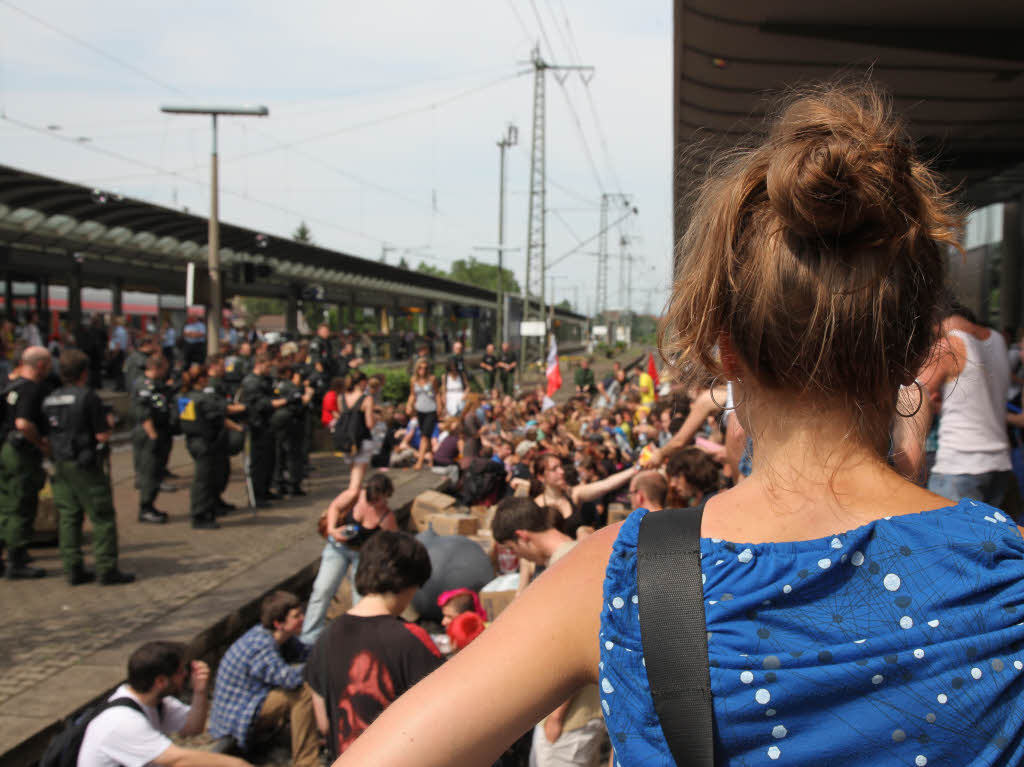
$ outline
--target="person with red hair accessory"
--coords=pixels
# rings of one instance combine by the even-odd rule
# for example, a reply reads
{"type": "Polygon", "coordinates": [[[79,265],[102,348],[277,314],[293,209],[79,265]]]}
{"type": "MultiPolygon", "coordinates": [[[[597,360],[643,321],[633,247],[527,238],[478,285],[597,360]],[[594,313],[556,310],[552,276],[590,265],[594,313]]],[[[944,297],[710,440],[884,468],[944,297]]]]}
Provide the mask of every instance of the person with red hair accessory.
{"type": "Polygon", "coordinates": [[[481,604],[478,593],[468,588],[463,587],[446,591],[438,596],[438,605],[442,611],[442,625],[447,629],[458,616],[468,612],[475,613],[483,623],[487,620],[487,616],[481,604]]]}
{"type": "Polygon", "coordinates": [[[485,630],[484,619],[474,612],[463,612],[450,621],[446,628],[447,633],[455,652],[461,651],[471,642],[485,630]]]}

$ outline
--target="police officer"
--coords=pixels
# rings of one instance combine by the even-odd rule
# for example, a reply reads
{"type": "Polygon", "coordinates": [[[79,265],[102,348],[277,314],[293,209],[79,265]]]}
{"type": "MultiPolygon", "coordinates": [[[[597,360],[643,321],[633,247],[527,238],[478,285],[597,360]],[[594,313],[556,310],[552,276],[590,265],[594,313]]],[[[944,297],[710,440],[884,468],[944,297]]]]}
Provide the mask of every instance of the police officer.
{"type": "Polygon", "coordinates": [[[6,544],[9,560],[5,572],[9,579],[39,578],[45,575],[45,570],[29,566],[27,548],[31,538],[38,505],[38,494],[45,482],[46,475],[42,465],[43,457],[48,448],[45,437],[46,425],[41,406],[46,393],[42,384],[49,374],[52,362],[50,353],[43,347],[33,346],[25,349],[20,360],[19,374],[8,382],[2,393],[2,416],[0,428],[0,543],[6,544]]]}
{"type": "Polygon", "coordinates": [[[231,352],[224,360],[223,382],[227,389],[227,393],[232,396],[236,393],[241,382],[252,370],[252,352],[250,343],[244,342],[239,348],[238,352],[231,352]]]}
{"type": "Polygon", "coordinates": [[[135,384],[143,374],[148,357],[157,350],[153,339],[145,335],[140,341],[137,347],[128,354],[123,365],[123,370],[126,387],[126,391],[132,396],[135,384]]]}
{"type": "Polygon", "coordinates": [[[208,382],[203,392],[216,395],[225,404],[227,416],[231,421],[227,430],[227,453],[222,457],[223,465],[216,473],[218,504],[218,515],[236,509],[235,505],[224,500],[222,496],[229,482],[230,476],[230,457],[239,453],[244,449],[245,435],[244,421],[246,417],[245,406],[233,401],[234,389],[225,382],[225,361],[221,355],[211,355],[207,360],[208,382]]]}
{"type": "Polygon", "coordinates": [[[252,483],[253,495],[257,506],[269,506],[269,501],[279,497],[270,492],[270,484],[273,473],[275,460],[273,434],[270,423],[270,418],[274,411],[286,404],[286,400],[274,397],[274,384],[268,373],[268,359],[265,353],[254,355],[252,372],[242,380],[238,394],[238,401],[246,407],[250,437],[250,449],[247,473],[252,483]]]}
{"type": "Polygon", "coordinates": [[[338,366],[338,362],[332,353],[332,347],[330,341],[330,331],[328,323],[321,323],[317,328],[316,336],[311,342],[309,348],[309,362],[313,365],[320,364],[328,379],[334,376],[338,366]]]}
{"type": "Polygon", "coordinates": [[[313,395],[313,390],[307,384],[304,390],[298,373],[290,365],[284,365],[279,368],[273,396],[285,401],[285,405],[274,412],[270,420],[274,434],[276,450],[274,473],[274,483],[280,495],[302,496],[306,494],[301,488],[304,466],[303,440],[305,416],[308,404],[313,395]]]}
{"type": "Polygon", "coordinates": [[[336,374],[340,376],[346,376],[351,372],[358,369],[364,362],[363,358],[356,356],[353,345],[351,341],[347,341],[343,344],[340,355],[337,357],[338,365],[336,374]]]}
{"type": "Polygon", "coordinates": [[[89,377],[89,357],[77,349],[67,349],[61,355],[59,361],[63,386],[44,399],[42,407],[48,422],[54,473],[52,480],[53,495],[59,518],[59,548],[65,575],[70,585],[74,586],[93,581],[97,574],[84,568],[82,550],[82,528],[84,515],[88,515],[93,531],[93,549],[100,585],[114,585],[134,582],[134,575],[122,572],[118,567],[118,545],[115,513],[109,476],[104,470],[112,427],[100,398],[87,384],[89,377]]]}
{"type": "Polygon", "coordinates": [[[506,395],[512,395],[514,390],[515,375],[518,363],[515,353],[511,349],[509,342],[506,341],[501,343],[501,353],[497,365],[503,390],[506,395]]]}
{"type": "Polygon", "coordinates": [[[144,376],[138,380],[132,397],[136,424],[133,435],[133,450],[136,457],[136,485],[139,489],[140,507],[138,518],[140,522],[162,524],[167,522],[169,515],[153,507],[163,479],[166,458],[172,439],[173,422],[169,399],[163,383],[167,376],[168,368],[166,359],[161,353],[153,353],[147,360],[144,376]]]}
{"type": "Polygon", "coordinates": [[[485,349],[485,353],[479,365],[483,375],[485,391],[485,395],[489,396],[495,385],[497,370],[498,359],[495,354],[495,347],[493,343],[488,343],[485,349]]]}
{"type": "Polygon", "coordinates": [[[191,522],[194,529],[218,529],[219,525],[214,517],[220,512],[219,495],[221,490],[220,475],[227,473],[228,459],[227,431],[229,427],[226,402],[208,383],[208,373],[202,366],[193,365],[187,377],[192,387],[177,398],[179,424],[186,439],[186,446],[195,463],[190,499],[191,522]]]}

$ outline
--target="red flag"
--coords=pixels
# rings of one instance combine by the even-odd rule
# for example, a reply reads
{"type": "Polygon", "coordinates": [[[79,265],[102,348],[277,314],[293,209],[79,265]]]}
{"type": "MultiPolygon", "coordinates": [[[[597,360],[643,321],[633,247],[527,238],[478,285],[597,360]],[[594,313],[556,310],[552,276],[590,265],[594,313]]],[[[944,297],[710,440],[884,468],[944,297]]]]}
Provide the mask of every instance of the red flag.
{"type": "Polygon", "coordinates": [[[552,398],[562,385],[562,379],[558,357],[557,346],[557,341],[553,335],[547,361],[546,375],[547,381],[547,396],[552,398]]]}
{"type": "Polygon", "coordinates": [[[647,371],[652,379],[656,390],[659,385],[659,378],[652,352],[649,352],[647,371]]]}

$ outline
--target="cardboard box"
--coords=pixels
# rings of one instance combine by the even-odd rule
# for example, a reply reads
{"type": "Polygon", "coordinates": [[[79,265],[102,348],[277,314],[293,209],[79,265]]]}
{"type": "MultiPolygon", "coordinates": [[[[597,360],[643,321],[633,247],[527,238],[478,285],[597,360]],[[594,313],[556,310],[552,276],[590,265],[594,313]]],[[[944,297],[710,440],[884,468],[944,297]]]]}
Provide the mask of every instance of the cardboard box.
{"type": "Polygon", "coordinates": [[[608,514],[608,524],[610,525],[622,521],[628,517],[632,510],[620,503],[613,503],[609,505],[608,514]]]}
{"type": "Polygon", "coordinates": [[[452,508],[456,503],[456,499],[452,496],[434,491],[425,491],[414,499],[411,510],[411,518],[417,531],[423,531],[427,529],[427,519],[431,514],[442,513],[452,508]]]}
{"type": "Polygon", "coordinates": [[[487,506],[483,505],[471,507],[470,512],[479,519],[480,526],[480,530],[486,532],[489,536],[496,507],[496,505],[487,506]]]}
{"type": "Polygon", "coordinates": [[[426,519],[426,524],[430,527],[439,535],[457,535],[470,536],[477,533],[479,526],[479,520],[471,514],[436,513],[429,515],[426,519]]]}
{"type": "Polygon", "coordinates": [[[500,613],[512,602],[516,595],[516,590],[511,590],[507,591],[485,591],[480,593],[481,602],[489,621],[495,620],[500,613]]]}

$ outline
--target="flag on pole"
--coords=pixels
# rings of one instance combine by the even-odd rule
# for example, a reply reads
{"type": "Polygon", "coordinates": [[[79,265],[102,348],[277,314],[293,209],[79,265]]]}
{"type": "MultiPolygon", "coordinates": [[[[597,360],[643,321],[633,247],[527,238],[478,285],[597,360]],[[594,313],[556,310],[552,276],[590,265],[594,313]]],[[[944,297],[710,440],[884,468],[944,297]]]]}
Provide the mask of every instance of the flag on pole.
{"type": "Polygon", "coordinates": [[[562,387],[562,379],[560,371],[557,348],[557,340],[552,333],[550,349],[547,360],[546,374],[547,382],[547,396],[551,397],[562,387]]]}
{"type": "Polygon", "coordinates": [[[651,377],[656,390],[659,385],[659,378],[652,352],[649,352],[647,371],[651,377]]]}

